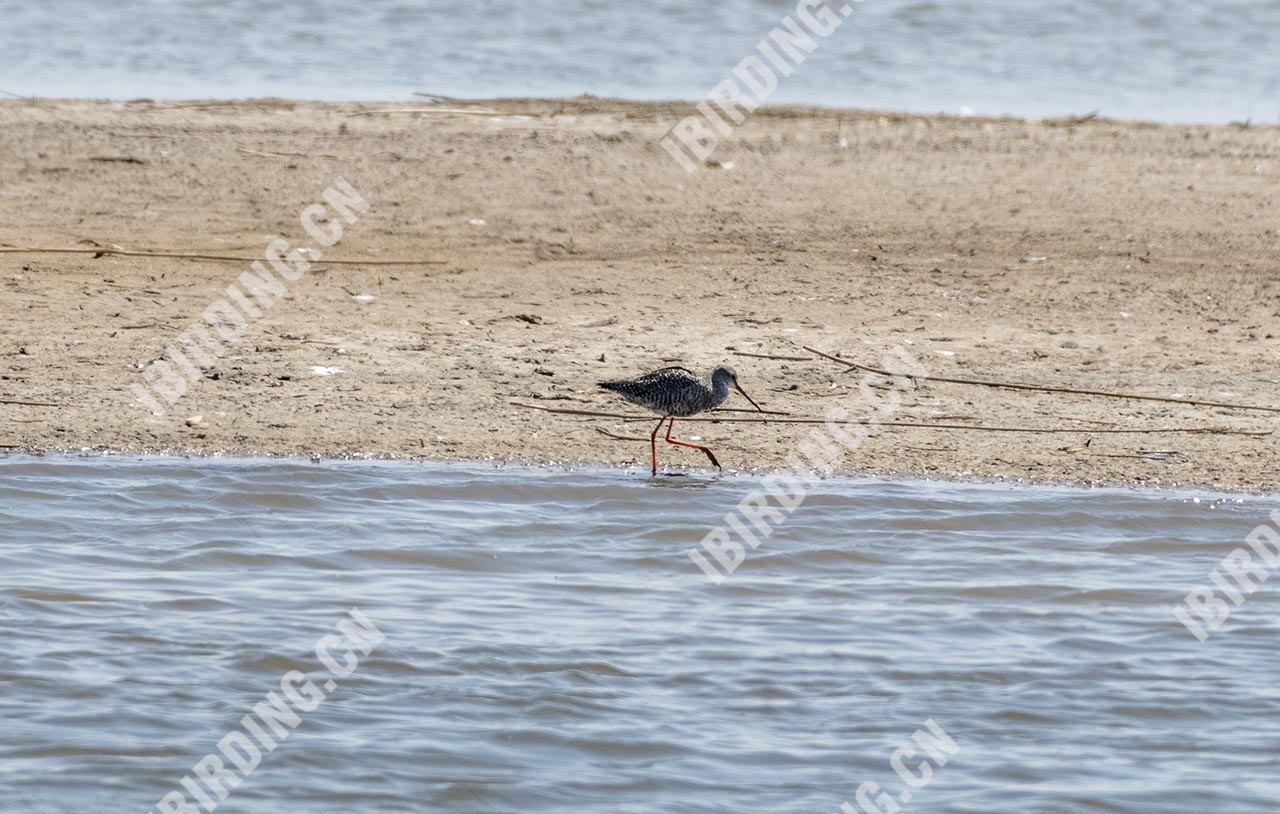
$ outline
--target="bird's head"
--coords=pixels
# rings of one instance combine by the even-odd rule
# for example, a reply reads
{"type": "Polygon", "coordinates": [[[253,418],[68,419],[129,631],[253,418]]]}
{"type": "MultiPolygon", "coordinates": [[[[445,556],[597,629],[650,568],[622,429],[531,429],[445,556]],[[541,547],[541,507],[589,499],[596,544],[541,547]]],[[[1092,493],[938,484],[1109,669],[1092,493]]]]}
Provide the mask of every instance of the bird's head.
{"type": "Polygon", "coordinates": [[[711,377],[713,388],[718,389],[722,384],[735,390],[756,408],[757,411],[763,412],[762,408],[751,399],[740,386],[736,372],[733,368],[726,365],[717,366],[713,371],[711,377]]]}

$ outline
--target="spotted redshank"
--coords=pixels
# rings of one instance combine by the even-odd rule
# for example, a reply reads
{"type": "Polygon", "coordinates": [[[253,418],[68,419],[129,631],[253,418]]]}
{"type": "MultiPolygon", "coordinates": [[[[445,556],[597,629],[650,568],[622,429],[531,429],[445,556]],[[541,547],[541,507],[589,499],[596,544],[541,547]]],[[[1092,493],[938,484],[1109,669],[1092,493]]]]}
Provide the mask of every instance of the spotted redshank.
{"type": "Polygon", "coordinates": [[[715,467],[722,468],[709,447],[676,440],[670,437],[675,417],[689,417],[715,408],[724,402],[731,387],[745,398],[759,411],[764,412],[740,387],[736,372],[730,367],[721,365],[704,377],[682,367],[666,367],[631,379],[599,382],[599,387],[618,393],[627,401],[662,416],[651,434],[652,474],[657,475],[656,437],[665,421],[667,425],[666,440],[670,444],[696,449],[704,452],[715,467]]]}

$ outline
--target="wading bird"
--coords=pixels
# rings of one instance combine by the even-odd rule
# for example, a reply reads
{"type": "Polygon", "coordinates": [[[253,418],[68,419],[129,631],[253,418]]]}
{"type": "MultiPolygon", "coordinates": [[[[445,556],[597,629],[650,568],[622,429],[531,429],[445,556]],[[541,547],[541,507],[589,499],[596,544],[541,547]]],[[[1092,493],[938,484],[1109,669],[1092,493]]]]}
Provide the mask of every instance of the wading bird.
{"type": "Polygon", "coordinates": [[[664,422],[667,422],[666,441],[671,444],[696,449],[705,453],[713,465],[720,470],[721,466],[709,447],[675,440],[671,436],[674,417],[687,417],[716,408],[725,401],[732,387],[759,411],[764,412],[739,386],[736,372],[730,366],[717,366],[708,376],[701,376],[683,367],[666,367],[631,379],[598,382],[600,388],[618,393],[627,401],[662,416],[651,434],[652,474],[657,475],[656,437],[664,422]]]}

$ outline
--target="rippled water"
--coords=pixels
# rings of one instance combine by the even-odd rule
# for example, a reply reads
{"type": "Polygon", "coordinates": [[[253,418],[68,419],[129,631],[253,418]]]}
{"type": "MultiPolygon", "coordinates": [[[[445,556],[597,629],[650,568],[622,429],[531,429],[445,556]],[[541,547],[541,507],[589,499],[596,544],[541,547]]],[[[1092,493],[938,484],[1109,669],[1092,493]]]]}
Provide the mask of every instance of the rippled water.
{"type": "MultiPolygon", "coordinates": [[[[414,91],[473,96],[602,94],[636,98],[701,98],[796,5],[790,0],[631,0],[627,2],[514,0],[501,4],[387,0],[325,0],[304,4],[265,0],[180,1],[176,0],[51,0],[37,3],[0,0],[0,87],[9,92],[60,96],[159,97],[274,95],[314,99],[401,98],[414,91]]],[[[981,114],[1059,115],[1101,110],[1105,115],[1191,121],[1245,120],[1274,123],[1280,113],[1280,4],[1269,0],[1079,0],[1037,4],[1024,0],[864,0],[856,12],[778,91],[773,100],[958,113],[966,105],[981,114]]]]}
{"type": "Polygon", "coordinates": [[[831,479],[722,585],[712,585],[683,552],[758,482],[749,478],[652,481],[634,472],[378,463],[11,457],[0,461],[0,812],[149,811],[290,669],[327,676],[312,650],[355,605],[386,637],[218,809],[222,812],[836,812],[864,780],[902,790],[889,756],[931,717],[961,748],[903,810],[907,812],[1275,812],[1280,799],[1280,696],[1276,586],[1263,586],[1203,645],[1174,621],[1169,609],[1277,505],[1275,500],[1190,494],[831,479]]]}

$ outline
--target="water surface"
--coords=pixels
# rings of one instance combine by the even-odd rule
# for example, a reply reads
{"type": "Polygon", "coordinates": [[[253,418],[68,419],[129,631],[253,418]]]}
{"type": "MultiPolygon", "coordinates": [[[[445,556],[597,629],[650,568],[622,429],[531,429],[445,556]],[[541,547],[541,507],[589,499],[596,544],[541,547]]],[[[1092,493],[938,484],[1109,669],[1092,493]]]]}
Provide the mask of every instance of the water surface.
{"type": "MultiPolygon", "coordinates": [[[[596,94],[649,99],[699,99],[728,73],[796,4],[777,0],[627,0],[510,0],[503,4],[386,0],[321,0],[306,4],[264,0],[52,0],[37,3],[0,0],[0,88],[11,93],[62,96],[183,98],[275,95],[309,99],[401,99],[416,91],[469,96],[596,94]]],[[[968,107],[979,114],[1062,115],[1100,110],[1104,115],[1186,121],[1275,123],[1280,115],[1280,5],[1270,0],[1071,0],[1056,3],[1018,0],[869,0],[777,91],[775,101],[957,113],[968,107]]]]}
{"type": "Polygon", "coordinates": [[[751,478],[651,480],[635,472],[423,464],[16,456],[0,460],[0,812],[149,811],[290,669],[318,673],[314,645],[355,605],[387,636],[217,810],[221,812],[717,812],[836,812],[864,780],[902,791],[889,755],[930,717],[961,747],[904,812],[1112,812],[1273,814],[1280,799],[1280,694],[1276,590],[1266,584],[1203,645],[1175,622],[1169,610],[1278,503],[1259,497],[859,480],[829,480],[721,586],[712,585],[683,553],[758,482],[751,478]]]}

